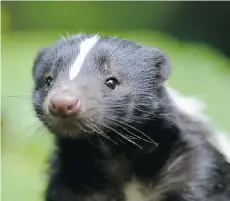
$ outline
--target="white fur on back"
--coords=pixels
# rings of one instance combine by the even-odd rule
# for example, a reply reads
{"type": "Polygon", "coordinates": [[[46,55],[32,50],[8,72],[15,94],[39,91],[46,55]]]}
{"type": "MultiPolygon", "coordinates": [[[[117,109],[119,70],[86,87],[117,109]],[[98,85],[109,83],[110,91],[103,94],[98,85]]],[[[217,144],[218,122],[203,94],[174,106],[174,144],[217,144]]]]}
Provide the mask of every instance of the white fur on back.
{"type": "Polygon", "coordinates": [[[210,139],[210,142],[216,147],[217,147],[220,152],[225,156],[227,161],[230,163],[230,138],[226,133],[220,132],[217,131],[214,136],[213,135],[210,139]]]}
{"type": "Polygon", "coordinates": [[[170,96],[170,97],[176,106],[177,108],[186,113],[190,115],[204,119],[208,118],[203,114],[203,110],[205,109],[205,105],[204,102],[201,101],[196,98],[191,98],[185,97],[180,94],[176,90],[171,88],[166,88],[168,89],[168,93],[170,96]]]}
{"type": "MultiPolygon", "coordinates": [[[[170,97],[178,109],[196,118],[197,119],[208,122],[209,118],[202,112],[205,108],[205,103],[201,101],[196,98],[191,98],[185,97],[180,94],[175,90],[168,87],[167,86],[167,90],[170,97]]],[[[222,132],[218,131],[216,131],[211,137],[210,135],[208,140],[212,143],[213,147],[214,146],[223,154],[228,162],[230,162],[230,137],[226,134],[222,132]]]]}
{"type": "Polygon", "coordinates": [[[77,75],[80,71],[84,61],[89,52],[95,45],[99,39],[99,37],[100,36],[96,35],[94,37],[88,38],[81,42],[80,47],[79,53],[75,61],[71,67],[70,66],[69,75],[70,80],[73,80],[77,75]]]}

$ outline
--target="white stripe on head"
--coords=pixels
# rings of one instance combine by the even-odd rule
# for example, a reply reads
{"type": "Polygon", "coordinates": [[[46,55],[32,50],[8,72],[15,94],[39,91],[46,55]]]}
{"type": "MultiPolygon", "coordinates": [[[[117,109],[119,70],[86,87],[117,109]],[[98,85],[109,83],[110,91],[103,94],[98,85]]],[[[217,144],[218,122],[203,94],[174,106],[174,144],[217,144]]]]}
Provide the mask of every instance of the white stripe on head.
{"type": "Polygon", "coordinates": [[[69,75],[70,80],[73,80],[77,75],[80,71],[84,61],[89,52],[95,45],[99,39],[99,37],[100,36],[96,35],[94,37],[88,38],[81,42],[80,47],[79,53],[75,61],[71,67],[70,66],[69,75]]]}

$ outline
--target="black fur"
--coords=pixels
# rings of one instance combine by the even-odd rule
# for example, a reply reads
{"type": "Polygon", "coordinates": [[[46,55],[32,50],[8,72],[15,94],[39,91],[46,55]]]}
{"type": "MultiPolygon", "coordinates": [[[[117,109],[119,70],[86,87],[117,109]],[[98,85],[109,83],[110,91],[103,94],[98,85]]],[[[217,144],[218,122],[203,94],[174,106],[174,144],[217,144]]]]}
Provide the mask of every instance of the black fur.
{"type": "Polygon", "coordinates": [[[58,41],[51,47],[42,49],[37,55],[34,66],[33,75],[35,85],[33,95],[33,104],[38,117],[51,132],[55,134],[56,146],[51,165],[49,182],[46,192],[46,201],[125,201],[124,186],[135,177],[141,185],[140,192],[147,197],[149,201],[230,201],[230,166],[216,149],[210,145],[204,136],[212,132],[205,122],[198,121],[178,110],[172,103],[167,93],[164,83],[168,78],[170,73],[170,66],[167,58],[160,50],[152,48],[146,48],[126,40],[122,40],[117,38],[101,37],[89,53],[77,78],[70,82],[68,75],[68,69],[76,58],[79,52],[79,45],[82,40],[92,36],[82,35],[77,35],[58,41]],[[49,100],[49,95],[62,86],[66,87],[70,90],[76,92],[85,108],[79,115],[72,118],[59,119],[54,117],[46,111],[49,100]],[[114,76],[118,81],[118,89],[114,91],[105,86],[105,80],[114,76]],[[45,80],[46,76],[52,76],[54,80],[52,86],[45,86],[45,80]]]}

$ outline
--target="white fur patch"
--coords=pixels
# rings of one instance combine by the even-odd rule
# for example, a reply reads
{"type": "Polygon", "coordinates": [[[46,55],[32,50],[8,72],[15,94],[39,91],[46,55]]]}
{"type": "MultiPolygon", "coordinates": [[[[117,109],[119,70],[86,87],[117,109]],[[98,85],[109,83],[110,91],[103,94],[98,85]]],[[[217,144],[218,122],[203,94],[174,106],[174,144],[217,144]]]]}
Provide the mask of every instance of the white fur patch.
{"type": "Polygon", "coordinates": [[[75,61],[71,67],[70,66],[69,75],[70,80],[72,80],[77,76],[80,71],[84,61],[89,52],[95,45],[99,39],[99,37],[100,36],[96,35],[94,37],[88,38],[81,42],[80,47],[79,53],[75,61]]]}
{"type": "Polygon", "coordinates": [[[219,132],[217,131],[214,135],[209,138],[211,139],[209,139],[212,144],[225,156],[226,160],[230,163],[230,137],[225,133],[219,132]]]}
{"type": "MultiPolygon", "coordinates": [[[[194,118],[199,119],[203,121],[210,122],[210,119],[202,112],[205,108],[205,103],[200,100],[196,98],[191,98],[185,97],[180,94],[175,90],[168,87],[167,86],[167,90],[170,97],[178,109],[194,117],[194,118]]],[[[215,147],[225,156],[226,160],[230,163],[230,139],[229,135],[219,131],[215,131],[213,135],[209,136],[209,140],[214,147],[215,147]]]]}
{"type": "Polygon", "coordinates": [[[205,106],[204,102],[201,101],[196,98],[190,98],[182,96],[181,94],[174,89],[170,88],[166,88],[168,89],[168,93],[170,96],[170,97],[176,106],[177,108],[186,113],[189,115],[190,115],[201,118],[202,119],[209,119],[203,114],[203,110],[204,110],[206,106],[205,106]]]}
{"type": "Polygon", "coordinates": [[[146,194],[143,192],[141,192],[142,188],[143,188],[139,182],[134,179],[133,180],[125,185],[124,190],[124,192],[126,199],[124,200],[129,201],[146,201],[150,200],[148,199],[148,195],[144,195],[146,194]]]}

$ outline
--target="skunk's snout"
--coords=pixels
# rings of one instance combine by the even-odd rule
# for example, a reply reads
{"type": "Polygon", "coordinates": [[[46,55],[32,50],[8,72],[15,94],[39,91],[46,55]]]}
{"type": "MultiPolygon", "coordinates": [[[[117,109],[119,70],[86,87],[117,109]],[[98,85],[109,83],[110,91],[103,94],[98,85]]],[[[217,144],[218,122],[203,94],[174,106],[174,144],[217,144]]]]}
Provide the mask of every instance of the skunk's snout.
{"type": "Polygon", "coordinates": [[[62,118],[66,117],[70,117],[77,114],[80,110],[81,106],[81,102],[79,98],[74,94],[67,90],[59,90],[55,94],[54,93],[50,99],[49,106],[48,105],[49,112],[53,115],[57,117],[62,117],[62,118]]]}

